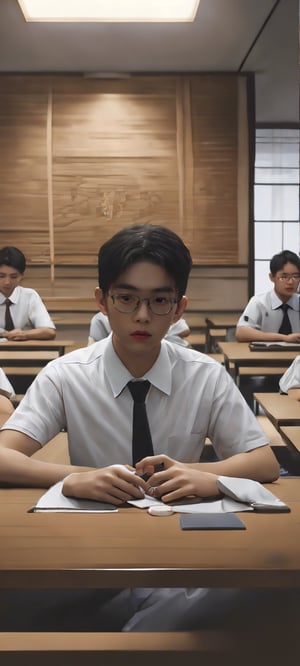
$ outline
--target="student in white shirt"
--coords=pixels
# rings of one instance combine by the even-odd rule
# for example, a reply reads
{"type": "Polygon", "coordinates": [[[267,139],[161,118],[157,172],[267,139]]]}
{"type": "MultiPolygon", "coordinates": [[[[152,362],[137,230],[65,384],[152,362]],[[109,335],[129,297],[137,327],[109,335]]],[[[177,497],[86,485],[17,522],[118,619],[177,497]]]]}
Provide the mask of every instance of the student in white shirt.
{"type": "Polygon", "coordinates": [[[287,249],[273,256],[270,262],[270,268],[269,279],[274,285],[272,290],[252,297],[247,305],[236,326],[236,338],[239,342],[262,341],[282,341],[294,343],[300,342],[300,304],[298,290],[300,279],[300,257],[287,249]],[[288,305],[288,317],[290,324],[290,333],[281,332],[283,317],[282,304],[288,305]]]}
{"type": "Polygon", "coordinates": [[[56,335],[56,331],[55,326],[39,294],[33,289],[20,286],[26,269],[26,260],[24,255],[18,248],[11,246],[0,248],[0,336],[12,341],[33,340],[43,340],[54,339],[56,335]],[[8,298],[10,302],[9,311],[12,324],[8,325],[6,314],[6,302],[8,298]]]}
{"type": "MultiPolygon", "coordinates": [[[[279,476],[279,467],[267,439],[230,376],[222,366],[207,356],[163,340],[170,326],[181,318],[187,303],[185,293],[191,265],[190,253],[178,236],[166,228],[153,225],[138,225],[122,229],[99,249],[99,286],[96,291],[96,298],[101,312],[108,316],[113,333],[104,340],[55,360],[42,369],[13,415],[4,426],[0,435],[0,481],[8,484],[46,488],[63,479],[63,492],[66,496],[95,499],[120,505],[130,499],[142,497],[144,491],[153,492],[166,503],[190,495],[208,497],[218,495],[217,478],[220,474],[249,478],[260,481],[273,481],[279,476]],[[133,379],[148,380],[151,384],[146,403],[155,456],[137,462],[135,475],[130,470],[132,463],[132,422],[133,402],[127,383],[133,379]],[[71,465],[48,463],[30,459],[33,454],[63,428],[67,430],[71,465]],[[218,457],[216,462],[199,462],[206,438],[210,437],[218,457]],[[155,473],[154,466],[162,461],[165,468],[155,473]],[[151,477],[145,482],[141,477],[146,469],[151,477]]],[[[204,607],[211,608],[217,599],[227,607],[234,592],[202,590],[166,589],[160,590],[125,590],[104,604],[101,590],[96,596],[98,611],[88,615],[93,628],[98,621],[98,630],[104,629],[103,611],[107,623],[121,623],[125,630],[151,630],[154,624],[158,630],[180,628],[184,618],[204,607]]],[[[72,613],[81,611],[80,627],[85,621],[84,606],[71,602],[59,628],[79,625],[72,613]]],[[[40,596],[35,621],[41,622],[47,601],[47,596],[40,596]]],[[[59,603],[64,608],[64,601],[57,591],[59,603]]]]}
{"type": "MultiPolygon", "coordinates": [[[[270,342],[283,341],[287,343],[300,343],[300,303],[298,291],[300,279],[300,257],[290,250],[283,250],[271,258],[269,278],[274,288],[267,292],[253,296],[247,305],[236,326],[236,338],[238,342],[265,341],[270,342]],[[283,308],[288,308],[285,315],[283,308]]],[[[253,392],[278,392],[279,375],[253,377],[245,376],[240,378],[240,389],[249,404],[253,409],[253,392]]]]}

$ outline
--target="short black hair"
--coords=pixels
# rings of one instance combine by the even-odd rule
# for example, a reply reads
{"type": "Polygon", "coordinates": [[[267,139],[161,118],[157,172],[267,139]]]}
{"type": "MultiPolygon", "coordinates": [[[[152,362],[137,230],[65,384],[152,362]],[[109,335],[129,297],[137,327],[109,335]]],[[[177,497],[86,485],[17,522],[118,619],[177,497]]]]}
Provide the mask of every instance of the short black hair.
{"type": "Polygon", "coordinates": [[[12,267],[22,274],[25,272],[26,266],[26,259],[23,253],[17,248],[13,246],[6,246],[0,249],[0,266],[4,265],[12,267]]]}
{"type": "Polygon", "coordinates": [[[283,268],[285,264],[290,263],[296,266],[300,274],[300,259],[298,254],[288,250],[284,250],[279,253],[273,256],[270,262],[270,271],[273,276],[275,276],[277,272],[283,268]]]}
{"type": "Polygon", "coordinates": [[[99,251],[98,258],[98,273],[99,285],[104,294],[108,293],[110,287],[124,271],[135,263],[146,260],[163,267],[174,280],[179,299],[185,294],[189,275],[192,265],[192,260],[190,252],[181,239],[176,233],[165,227],[158,225],[146,224],[144,225],[134,225],[123,228],[110,239],[103,244],[99,251]]]}

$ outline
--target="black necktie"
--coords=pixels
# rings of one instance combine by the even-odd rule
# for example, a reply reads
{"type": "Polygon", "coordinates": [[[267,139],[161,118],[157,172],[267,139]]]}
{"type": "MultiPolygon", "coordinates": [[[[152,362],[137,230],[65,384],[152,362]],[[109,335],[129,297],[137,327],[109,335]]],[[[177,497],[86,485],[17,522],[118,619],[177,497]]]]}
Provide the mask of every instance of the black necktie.
{"type": "Polygon", "coordinates": [[[6,308],[5,315],[5,329],[6,331],[10,331],[14,329],[15,327],[12,318],[10,310],[10,307],[12,303],[8,297],[5,301],[6,308]]]}
{"type": "Polygon", "coordinates": [[[150,382],[146,380],[141,380],[143,381],[128,382],[128,387],[132,396],[134,401],[133,412],[132,445],[132,462],[133,466],[144,457],[153,455],[153,448],[151,435],[145,405],[145,399],[150,387],[150,382]]]}
{"type": "Polygon", "coordinates": [[[290,320],[288,314],[288,310],[290,306],[286,303],[283,303],[280,307],[283,311],[283,317],[281,325],[278,332],[285,335],[289,335],[292,331],[290,320]]]}

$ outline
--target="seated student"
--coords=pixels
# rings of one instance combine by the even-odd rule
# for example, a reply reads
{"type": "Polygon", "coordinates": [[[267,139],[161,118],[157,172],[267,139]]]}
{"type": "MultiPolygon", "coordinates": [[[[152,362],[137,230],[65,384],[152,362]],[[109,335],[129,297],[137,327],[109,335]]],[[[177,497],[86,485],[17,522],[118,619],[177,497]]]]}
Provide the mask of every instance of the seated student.
{"type": "MultiPolygon", "coordinates": [[[[88,345],[92,344],[95,342],[103,339],[111,333],[111,329],[108,317],[101,312],[94,314],[91,320],[88,341],[88,345]]],[[[184,346],[188,346],[188,342],[186,339],[190,333],[189,327],[186,321],[181,317],[178,322],[171,324],[165,337],[168,340],[184,346]]]]}
{"type": "Polygon", "coordinates": [[[281,378],[279,382],[279,386],[281,393],[287,393],[290,397],[300,401],[300,355],[298,355],[284,373],[281,378]]]}
{"type": "Polygon", "coordinates": [[[21,287],[21,281],[23,280],[26,267],[26,262],[24,254],[18,249],[12,246],[8,246],[0,249],[0,335],[8,340],[20,341],[25,340],[40,340],[54,339],[56,335],[55,325],[51,319],[43,302],[39,295],[34,289],[21,287]]]}
{"type": "MultiPolygon", "coordinates": [[[[274,286],[270,291],[253,296],[247,305],[236,326],[236,340],[240,342],[263,341],[283,341],[293,343],[300,343],[300,315],[299,311],[300,305],[299,296],[297,292],[300,279],[300,257],[287,249],[273,256],[270,262],[270,270],[269,277],[274,286]]],[[[241,376],[240,381],[240,390],[249,404],[253,409],[253,392],[277,392],[280,375],[276,374],[267,376],[241,376]]]]}
{"type": "Polygon", "coordinates": [[[274,286],[270,291],[253,296],[247,305],[236,326],[236,338],[239,342],[262,341],[284,341],[293,343],[300,342],[300,305],[299,296],[297,292],[300,280],[300,257],[287,249],[273,256],[270,262],[270,270],[269,277],[274,286]]]}
{"type": "MultiPolygon", "coordinates": [[[[0,481],[6,485],[46,488],[62,480],[62,492],[67,496],[97,500],[120,505],[133,498],[142,498],[145,491],[167,502],[187,496],[208,497],[218,495],[217,479],[219,475],[238,476],[268,483],[278,478],[279,466],[266,437],[229,374],[223,366],[204,354],[169,342],[164,338],[170,326],[182,317],[187,303],[185,292],[192,263],[189,251],[177,234],[164,227],[146,224],[127,227],[118,232],[99,249],[99,282],[96,297],[100,311],[109,318],[112,335],[92,345],[55,359],[41,370],[14,413],[0,431],[0,481]],[[34,460],[30,457],[63,429],[67,430],[71,464],[67,465],[34,460]],[[134,404],[132,395],[141,382],[147,382],[146,406],[151,434],[140,439],[136,450],[133,423],[134,404]],[[199,462],[206,438],[210,438],[218,457],[216,462],[199,462]],[[164,462],[163,470],[155,472],[155,465],[164,462]],[[148,480],[141,478],[145,471],[151,472],[148,480]],[[145,452],[146,439],[150,449],[145,452]]],[[[225,616],[236,593],[232,590],[142,589],[137,590],[35,591],[6,594],[4,616],[0,620],[0,629],[30,630],[32,626],[41,630],[80,630],[88,624],[89,630],[178,630],[196,619],[200,624],[218,609],[225,616]]]]}

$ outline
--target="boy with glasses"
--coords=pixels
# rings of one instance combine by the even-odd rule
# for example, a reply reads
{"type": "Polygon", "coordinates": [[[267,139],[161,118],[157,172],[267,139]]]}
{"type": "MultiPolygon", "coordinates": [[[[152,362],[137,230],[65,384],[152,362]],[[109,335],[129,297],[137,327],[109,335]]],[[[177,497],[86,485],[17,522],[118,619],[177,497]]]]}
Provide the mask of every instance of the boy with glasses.
{"type": "MultiPolygon", "coordinates": [[[[99,253],[99,285],[95,294],[101,312],[108,316],[112,334],[101,341],[55,360],[42,369],[13,415],[2,429],[0,441],[0,480],[6,484],[40,487],[48,487],[60,481],[64,495],[113,503],[118,506],[129,500],[143,498],[144,491],[168,502],[187,496],[209,497],[219,495],[217,480],[219,475],[238,476],[264,482],[278,479],[279,467],[267,439],[230,376],[221,364],[199,352],[169,343],[164,337],[171,324],[179,320],[188,304],[185,294],[192,262],[189,250],[175,233],[164,227],[152,225],[136,225],[121,230],[101,247],[99,253]],[[146,407],[152,452],[145,455],[143,446],[147,436],[140,435],[140,450],[133,452],[135,406],[133,397],[135,384],[147,385],[146,407]],[[66,465],[32,460],[31,455],[64,428],[67,432],[71,465],[66,465]],[[217,462],[199,462],[206,438],[210,437],[218,457],[217,462]]],[[[183,620],[203,608],[214,617],[215,604],[224,611],[236,593],[232,591],[168,589],[148,589],[112,591],[105,591],[83,591],[77,604],[78,593],[64,595],[58,591],[32,592],[21,626],[24,630],[37,624],[41,631],[58,628],[48,607],[60,607],[58,630],[79,630],[88,623],[89,630],[171,630],[183,627],[183,620]]],[[[4,623],[0,627],[9,631],[8,602],[6,598],[4,623]]],[[[23,607],[29,595],[23,594],[23,607]]]]}
{"type": "Polygon", "coordinates": [[[297,292],[300,280],[300,257],[292,251],[285,250],[273,256],[270,262],[270,270],[269,277],[274,286],[272,290],[252,297],[246,307],[237,324],[236,331],[236,339],[240,342],[263,341],[282,341],[296,343],[300,343],[300,305],[299,296],[297,292]]]}

